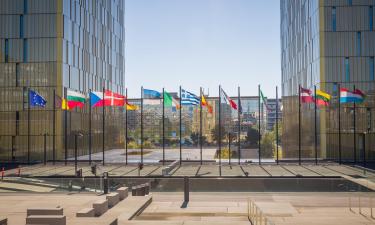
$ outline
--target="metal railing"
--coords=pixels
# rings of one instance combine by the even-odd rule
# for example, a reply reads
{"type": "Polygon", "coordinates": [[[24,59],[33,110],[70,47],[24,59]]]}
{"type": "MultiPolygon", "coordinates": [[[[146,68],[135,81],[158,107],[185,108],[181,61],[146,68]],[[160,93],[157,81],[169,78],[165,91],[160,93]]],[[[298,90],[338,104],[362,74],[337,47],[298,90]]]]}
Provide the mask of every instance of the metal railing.
{"type": "Polygon", "coordinates": [[[255,202],[250,199],[252,198],[248,198],[247,204],[248,206],[247,214],[248,212],[248,218],[252,225],[275,225],[274,222],[273,222],[265,216],[265,215],[255,203],[255,202]]]}

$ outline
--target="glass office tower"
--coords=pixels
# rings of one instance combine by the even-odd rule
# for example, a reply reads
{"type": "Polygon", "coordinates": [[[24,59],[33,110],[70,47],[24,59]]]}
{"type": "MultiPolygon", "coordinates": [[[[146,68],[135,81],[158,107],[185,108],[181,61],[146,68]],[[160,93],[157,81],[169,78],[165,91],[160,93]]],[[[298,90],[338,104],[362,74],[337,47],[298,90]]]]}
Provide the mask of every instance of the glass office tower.
{"type": "MultiPolygon", "coordinates": [[[[80,133],[84,136],[78,138],[79,154],[87,154],[88,148],[93,152],[101,151],[103,145],[101,136],[103,131],[103,109],[91,109],[91,124],[89,116],[90,112],[88,101],[83,109],[75,109],[66,113],[53,104],[60,98],[65,97],[67,88],[88,95],[89,91],[101,91],[105,88],[124,95],[124,0],[0,0],[0,118],[2,126],[0,128],[0,160],[5,161],[13,160],[23,162],[39,161],[44,159],[44,149],[47,149],[47,160],[62,160],[73,155],[74,139],[74,134],[80,133]],[[36,91],[48,101],[45,108],[29,108],[27,93],[29,89],[36,91]],[[88,145],[91,133],[91,146],[88,145]]],[[[107,108],[105,114],[105,128],[106,138],[105,149],[123,147],[123,109],[107,108]]]]}
{"type": "Polygon", "coordinates": [[[375,144],[374,135],[374,93],[375,89],[374,70],[375,41],[374,20],[375,0],[341,0],[337,1],[323,0],[303,0],[299,1],[287,0],[281,0],[281,56],[283,109],[283,146],[284,152],[288,158],[296,158],[301,146],[302,158],[311,159],[315,153],[315,109],[313,104],[301,104],[301,133],[299,137],[298,100],[299,85],[314,92],[314,87],[330,94],[332,98],[329,107],[318,107],[317,112],[317,118],[316,129],[318,157],[322,159],[328,159],[359,162],[364,160],[365,153],[368,159],[374,159],[375,144]],[[345,88],[352,90],[356,88],[362,90],[366,95],[364,103],[355,105],[350,103],[339,104],[339,88],[345,88]]]}

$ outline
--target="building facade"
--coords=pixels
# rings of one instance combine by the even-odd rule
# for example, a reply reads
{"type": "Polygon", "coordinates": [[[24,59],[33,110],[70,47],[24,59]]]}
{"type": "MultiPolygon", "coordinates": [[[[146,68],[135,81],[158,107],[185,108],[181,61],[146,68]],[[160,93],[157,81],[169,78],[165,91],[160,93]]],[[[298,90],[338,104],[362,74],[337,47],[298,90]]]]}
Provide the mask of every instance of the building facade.
{"type": "MultiPolygon", "coordinates": [[[[44,149],[47,149],[47,160],[62,160],[66,157],[72,157],[74,134],[78,132],[83,134],[78,143],[80,154],[84,154],[89,149],[93,152],[102,150],[103,144],[100,137],[103,132],[102,109],[93,109],[89,118],[90,107],[88,103],[81,109],[75,109],[66,113],[54,105],[55,95],[61,98],[65,96],[68,89],[77,91],[87,96],[90,91],[101,91],[105,88],[124,95],[124,1],[117,0],[0,0],[0,119],[2,125],[0,129],[0,160],[7,161],[31,162],[43,160],[44,149]],[[47,100],[46,108],[29,108],[27,90],[35,90],[47,100]]],[[[106,108],[104,129],[109,142],[104,145],[106,150],[123,144],[123,125],[123,109],[106,108]]]]}
{"type": "MultiPolygon", "coordinates": [[[[309,89],[314,93],[314,88],[327,92],[332,96],[329,106],[318,108],[316,129],[318,158],[327,159],[357,162],[363,160],[365,154],[370,160],[375,158],[374,129],[374,96],[375,87],[374,72],[375,39],[374,22],[374,12],[375,0],[305,0],[299,1],[281,0],[281,57],[283,112],[283,149],[285,157],[296,158],[299,150],[299,113],[298,94],[299,86],[309,89]],[[352,90],[356,88],[362,90],[366,95],[364,103],[354,105],[350,103],[339,104],[339,88],[345,88],[352,90]]],[[[315,153],[315,109],[313,104],[301,104],[301,146],[302,158],[311,159],[315,153]]]]}

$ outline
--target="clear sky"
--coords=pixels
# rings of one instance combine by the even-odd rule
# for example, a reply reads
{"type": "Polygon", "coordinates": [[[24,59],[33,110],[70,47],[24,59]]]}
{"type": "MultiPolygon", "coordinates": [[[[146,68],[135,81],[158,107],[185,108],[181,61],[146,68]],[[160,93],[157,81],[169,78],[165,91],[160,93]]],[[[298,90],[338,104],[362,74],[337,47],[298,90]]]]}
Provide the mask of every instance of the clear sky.
{"type": "Polygon", "coordinates": [[[281,77],[280,60],[280,13],[279,0],[126,0],[125,7],[125,84],[128,89],[129,97],[140,97],[140,86],[150,89],[161,90],[164,86],[168,92],[173,92],[178,90],[179,85],[188,90],[199,94],[199,87],[203,87],[212,96],[218,96],[218,85],[221,84],[224,90],[230,95],[237,95],[237,86],[241,86],[241,95],[257,95],[257,85],[261,84],[262,90],[267,97],[275,97],[275,86],[280,84],[281,77]]]}

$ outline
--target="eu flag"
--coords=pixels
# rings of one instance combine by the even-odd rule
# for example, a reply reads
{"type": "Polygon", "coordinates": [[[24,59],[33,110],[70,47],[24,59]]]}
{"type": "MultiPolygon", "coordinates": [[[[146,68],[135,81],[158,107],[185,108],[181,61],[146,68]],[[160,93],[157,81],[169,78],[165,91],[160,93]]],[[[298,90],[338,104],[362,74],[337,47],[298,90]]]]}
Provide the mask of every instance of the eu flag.
{"type": "Polygon", "coordinates": [[[29,90],[29,106],[32,107],[45,107],[45,106],[47,102],[40,94],[35,91],[31,90],[29,90]]]}

